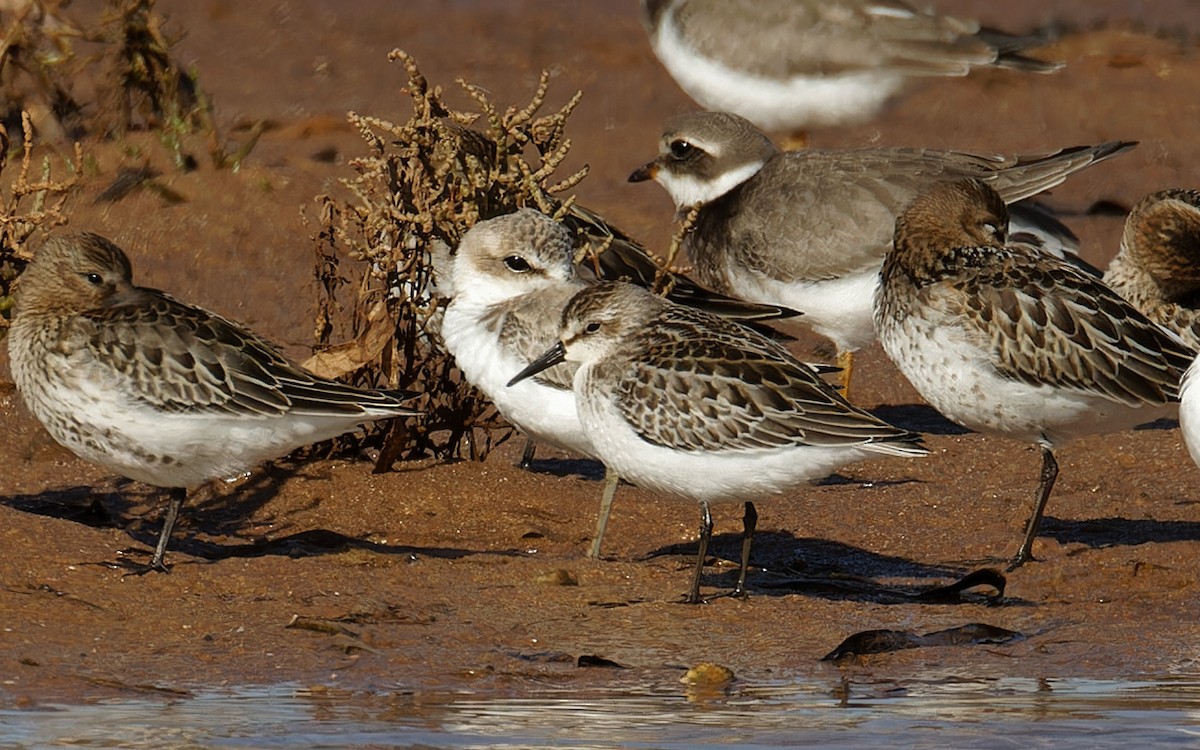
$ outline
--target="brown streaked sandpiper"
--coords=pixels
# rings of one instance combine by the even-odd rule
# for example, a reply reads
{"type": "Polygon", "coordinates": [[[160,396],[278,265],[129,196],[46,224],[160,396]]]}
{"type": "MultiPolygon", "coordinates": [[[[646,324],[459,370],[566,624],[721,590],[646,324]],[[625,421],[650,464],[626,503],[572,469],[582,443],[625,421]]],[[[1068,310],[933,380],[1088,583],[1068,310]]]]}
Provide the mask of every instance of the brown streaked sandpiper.
{"type": "Polygon", "coordinates": [[[573,383],[580,423],[591,438],[596,456],[624,479],[647,489],[688,497],[700,503],[702,514],[699,554],[687,602],[700,602],[700,578],[712,531],[710,502],[744,501],[745,509],[741,567],[735,595],[744,593],[751,541],[757,519],[752,500],[783,492],[852,462],[881,455],[924,456],[919,436],[893,426],[848,403],[809,366],[797,360],[780,345],[724,319],[668,301],[632,284],[606,282],[584,288],[571,299],[562,313],[560,340],[510,380],[512,386],[564,361],[578,364],[573,383]]]}
{"type": "Polygon", "coordinates": [[[170,489],[170,502],[149,569],[165,570],[164,556],[175,521],[189,490],[213,479],[233,477],[266,460],[278,458],[302,446],[333,438],[369,421],[416,414],[401,403],[413,395],[405,392],[367,391],[313,375],[288,361],[276,347],[243,327],[216,314],[176,300],[159,291],[133,285],[130,261],[122,250],[102,236],[86,233],[51,238],[39,249],[18,280],[16,307],[8,342],[13,378],[26,404],[57,442],[81,457],[128,478],[170,489]]]}
{"type": "Polygon", "coordinates": [[[1200,351],[1200,191],[1188,189],[1169,189],[1146,195],[1134,206],[1126,220],[1119,251],[1104,273],[1104,282],[1157,323],[1179,335],[1192,349],[1200,351]]]}
{"type": "Polygon", "coordinates": [[[915,199],[896,221],[894,246],[885,260],[876,301],[876,320],[883,348],[926,401],[951,420],[976,431],[1001,435],[1041,446],[1042,466],[1035,502],[1022,543],[1009,569],[1033,559],[1032,547],[1059,469],[1053,451],[1077,437],[1129,428],[1175,413],[1181,377],[1194,356],[1174,335],[1158,326],[1091,274],[1035,248],[1007,241],[1008,213],[1002,196],[981,180],[937,183],[915,199]]]}

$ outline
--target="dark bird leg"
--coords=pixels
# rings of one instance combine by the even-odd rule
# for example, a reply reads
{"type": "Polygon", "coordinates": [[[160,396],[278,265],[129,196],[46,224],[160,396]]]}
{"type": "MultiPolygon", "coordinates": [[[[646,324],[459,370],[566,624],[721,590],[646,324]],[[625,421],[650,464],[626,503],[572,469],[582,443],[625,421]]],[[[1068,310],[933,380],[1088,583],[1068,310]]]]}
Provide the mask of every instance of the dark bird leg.
{"type": "Polygon", "coordinates": [[[605,471],[605,486],[600,507],[595,536],[589,552],[589,558],[599,559],[603,539],[611,510],[612,503],[620,480],[619,476],[606,466],[605,471]]]}
{"type": "Polygon", "coordinates": [[[527,437],[522,456],[517,465],[517,467],[523,470],[529,470],[533,462],[536,449],[536,442],[532,439],[527,437]]]}
{"type": "Polygon", "coordinates": [[[1043,460],[1037,499],[1033,513],[1028,522],[1023,542],[1017,554],[1006,570],[1011,572],[1025,563],[1036,560],[1032,552],[1033,543],[1039,529],[1047,502],[1056,480],[1058,473],[1058,466],[1050,448],[1042,446],[1042,456],[1043,460]]]}
{"type": "Polygon", "coordinates": [[[691,604],[703,603],[699,593],[701,576],[711,538],[713,525],[711,513],[707,502],[700,502],[702,511],[698,557],[691,588],[685,602],[691,604]]]}
{"type": "Polygon", "coordinates": [[[183,488],[171,488],[169,505],[152,559],[148,569],[166,572],[170,571],[164,563],[165,552],[180,510],[186,498],[187,490],[183,488]]]}
{"type": "Polygon", "coordinates": [[[743,597],[747,595],[745,587],[752,541],[756,528],[758,516],[754,504],[750,502],[745,502],[744,507],[741,565],[737,584],[731,595],[735,597],[743,597]]]}

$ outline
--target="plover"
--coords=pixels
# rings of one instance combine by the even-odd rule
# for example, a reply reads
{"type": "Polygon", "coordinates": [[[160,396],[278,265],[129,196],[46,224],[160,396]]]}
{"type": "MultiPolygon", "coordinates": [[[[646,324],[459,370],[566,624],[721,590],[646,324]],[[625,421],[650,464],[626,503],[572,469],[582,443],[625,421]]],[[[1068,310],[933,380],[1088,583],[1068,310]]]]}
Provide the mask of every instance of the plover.
{"type": "MultiPolygon", "coordinates": [[[[442,338],[468,381],[485,393],[504,417],[533,440],[588,457],[596,457],[590,437],[580,424],[571,385],[576,368],[573,363],[558,364],[511,388],[505,386],[510,377],[557,340],[560,316],[568,300],[588,283],[576,271],[572,235],[565,226],[529,208],[476,223],[463,237],[438,288],[449,298],[442,325],[442,338]]],[[[606,482],[590,555],[598,558],[619,476],[606,468],[606,482]]]]}
{"type": "Polygon", "coordinates": [[[1025,49],[1049,42],[1045,36],[1013,36],[892,0],[642,0],[643,19],[655,54],[683,90],[705,109],[735,112],[768,131],[796,131],[861,121],[871,117],[912,78],[966,75],[974,66],[992,66],[1036,72],[1052,72],[1062,64],[1036,60],[1021,54],[1025,49]]]}
{"type": "Polygon", "coordinates": [[[896,222],[894,247],[885,260],[876,301],[876,320],[883,348],[925,400],[948,418],[973,430],[1001,435],[1040,445],[1042,456],[1040,482],[1024,538],[1010,569],[1033,559],[1032,546],[1058,472],[1054,450],[1080,436],[1124,429],[1174,413],[1181,377],[1194,355],[1173,335],[1156,325],[1096,278],[1070,264],[1022,244],[1007,242],[1008,214],[1002,197],[982,181],[968,180],[935,184],[913,201],[896,222]]]}
{"type": "Polygon", "coordinates": [[[24,401],[56,441],[79,456],[126,477],[170,490],[170,503],[149,569],[165,570],[164,555],[177,516],[189,490],[213,479],[233,477],[261,462],[287,454],[296,448],[343,434],[363,422],[415,414],[401,403],[415,394],[401,392],[367,391],[312,375],[288,361],[276,347],[236,323],[201,308],[182,303],[157,290],[133,286],[131,265],[123,250],[99,235],[85,233],[51,238],[39,249],[18,280],[16,309],[8,339],[12,374],[24,401]]]}
{"type": "Polygon", "coordinates": [[[1177,334],[1194,350],[1200,351],[1200,191],[1185,189],[1169,189],[1147,195],[1138,202],[1127,217],[1119,251],[1104,274],[1105,283],[1132,303],[1150,319],[1177,334]]]}
{"type": "Polygon", "coordinates": [[[687,601],[700,602],[700,578],[712,530],[710,502],[745,501],[744,533],[740,574],[734,594],[743,594],[756,515],[751,501],[790,489],[854,461],[881,455],[918,456],[926,453],[915,434],[899,429],[848,403],[808,365],[799,362],[777,343],[717,316],[669,302],[635,285],[605,282],[579,290],[562,312],[560,340],[510,380],[513,386],[564,361],[578,364],[573,383],[580,423],[591,438],[596,455],[623,478],[646,489],[689,497],[700,503],[702,514],[699,555],[687,601]]]}
{"type": "MultiPolygon", "coordinates": [[[[986,156],[948,151],[894,147],[782,152],[748,121],[734,114],[709,112],[681,115],[668,122],[661,138],[659,156],[631,174],[629,181],[655,180],[667,190],[680,213],[699,208],[684,244],[698,281],[716,291],[751,301],[778,304],[804,313],[803,322],[836,344],[844,383],[849,383],[853,352],[875,339],[871,306],[880,268],[891,241],[896,215],[922,190],[940,181],[973,177],[987,181],[1010,204],[1062,183],[1071,173],[1134,147],[1134,143],[1117,141],[1028,156],[986,156]]],[[[1029,222],[1019,230],[1032,236],[1046,235],[1044,213],[1020,212],[1029,222]]],[[[1049,233],[1051,242],[1070,232],[1056,224],[1049,233]]]]}

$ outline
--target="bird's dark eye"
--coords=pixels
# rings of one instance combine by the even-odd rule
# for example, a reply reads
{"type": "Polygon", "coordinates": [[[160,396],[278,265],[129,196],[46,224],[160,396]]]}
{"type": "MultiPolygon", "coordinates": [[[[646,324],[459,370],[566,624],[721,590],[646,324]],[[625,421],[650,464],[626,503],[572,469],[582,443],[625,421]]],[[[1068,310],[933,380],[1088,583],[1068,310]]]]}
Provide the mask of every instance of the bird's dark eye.
{"type": "Polygon", "coordinates": [[[681,139],[675,139],[669,146],[672,156],[677,159],[683,159],[689,156],[694,151],[694,146],[685,140],[681,139]]]}
{"type": "Polygon", "coordinates": [[[85,280],[89,283],[95,286],[101,286],[103,283],[103,279],[101,275],[97,273],[93,272],[84,275],[85,280]]]}
{"type": "Polygon", "coordinates": [[[594,334],[600,331],[601,325],[599,322],[592,322],[585,325],[584,332],[588,334],[594,334]]]}
{"type": "Polygon", "coordinates": [[[503,258],[503,263],[508,269],[516,273],[524,273],[530,271],[531,267],[527,260],[518,255],[511,255],[503,258]]]}

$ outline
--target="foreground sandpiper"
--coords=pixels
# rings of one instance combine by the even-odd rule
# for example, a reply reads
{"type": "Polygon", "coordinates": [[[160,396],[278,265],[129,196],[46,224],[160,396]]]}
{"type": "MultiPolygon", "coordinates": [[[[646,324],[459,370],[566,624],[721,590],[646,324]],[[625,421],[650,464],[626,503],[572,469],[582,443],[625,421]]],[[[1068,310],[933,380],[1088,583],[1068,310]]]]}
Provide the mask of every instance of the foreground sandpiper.
{"type": "MultiPolygon", "coordinates": [[[[449,298],[442,329],[444,342],[470,382],[484,392],[507,420],[519,428],[529,440],[520,465],[528,467],[537,441],[594,458],[590,438],[579,424],[571,384],[576,366],[572,363],[561,364],[511,389],[504,386],[511,375],[557,340],[561,311],[571,296],[598,275],[624,277],[652,286],[660,269],[642,247],[596,215],[575,205],[567,209],[560,222],[529,208],[476,223],[464,235],[451,260],[440,260],[439,292],[449,298]],[[577,251],[576,242],[589,248],[603,247],[598,257],[577,251]]],[[[685,276],[673,274],[666,296],[746,325],[796,314],[777,306],[752,304],[720,295],[697,286],[685,276]]],[[[605,487],[589,556],[599,557],[619,477],[606,469],[605,487]]]]}
{"type": "Polygon", "coordinates": [[[99,235],[85,233],[51,238],[41,247],[18,280],[17,303],[8,342],[13,377],[25,402],[55,440],[79,456],[126,477],[170,489],[170,503],[149,569],[165,570],[164,555],[176,518],[189,490],[213,479],[233,477],[264,461],[284,455],[301,446],[336,437],[368,421],[415,414],[401,403],[414,394],[359,389],[312,375],[288,361],[275,346],[237,324],[201,308],[182,303],[156,290],[133,286],[130,262],[122,250],[99,235]]]}
{"type": "Polygon", "coordinates": [[[1005,241],[1009,218],[1003,198],[980,180],[936,184],[912,202],[896,222],[894,247],[884,263],[876,304],[876,319],[883,348],[927,402],[958,424],[974,429],[1040,445],[1043,467],[1032,513],[1011,569],[1033,559],[1032,545],[1058,472],[1053,450],[1080,436],[1124,429],[1174,413],[1181,377],[1194,356],[1176,337],[1154,323],[1092,275],[1034,248],[1005,241]]]}
{"type": "Polygon", "coordinates": [[[778,344],[719,317],[670,302],[631,284],[607,282],[587,287],[573,297],[562,312],[560,340],[510,380],[513,386],[565,361],[578,364],[573,383],[580,423],[591,438],[596,455],[623,478],[647,489],[689,497],[701,503],[702,519],[698,558],[687,602],[700,602],[700,578],[712,531],[710,502],[745,501],[744,534],[740,572],[735,594],[744,593],[751,541],[757,517],[751,501],[788,490],[855,461],[880,455],[917,456],[926,454],[917,435],[895,427],[850,404],[818,376],[814,368],[795,359],[778,344]]]}
{"type": "Polygon", "coordinates": [[[1047,73],[1062,67],[1059,63],[1038,61],[1021,53],[1050,41],[1042,36],[1013,36],[894,0],[642,0],[643,19],[655,54],[683,90],[704,108],[735,112],[768,131],[794,131],[856,122],[870,118],[912,78],[965,75],[975,66],[990,66],[1047,73]]]}
{"type": "Polygon", "coordinates": [[[1147,195],[1138,202],[1127,217],[1119,251],[1104,274],[1104,282],[1134,305],[1152,320],[1180,336],[1192,349],[1200,351],[1200,191],[1185,189],[1168,189],[1147,195]]]}
{"type": "MultiPolygon", "coordinates": [[[[719,292],[752,301],[782,305],[804,313],[803,322],[835,343],[846,384],[850,379],[852,353],[875,339],[872,303],[881,264],[890,245],[896,216],[919,192],[941,181],[963,178],[984,179],[1010,204],[1062,183],[1072,173],[1134,147],[1135,143],[1118,141],[1029,156],[999,157],[915,148],[871,148],[782,152],[746,119],[728,113],[687,113],[668,121],[661,139],[659,156],[631,174],[630,181],[656,180],[669,192],[680,214],[697,208],[694,224],[683,242],[699,282],[719,292]]],[[[1019,230],[1035,236],[1049,234],[1050,251],[1067,230],[1036,211],[1014,210],[1029,221],[1019,230]]]]}

